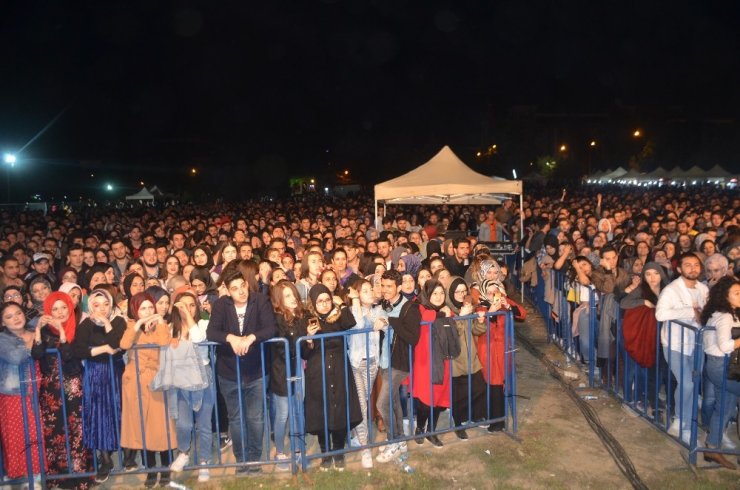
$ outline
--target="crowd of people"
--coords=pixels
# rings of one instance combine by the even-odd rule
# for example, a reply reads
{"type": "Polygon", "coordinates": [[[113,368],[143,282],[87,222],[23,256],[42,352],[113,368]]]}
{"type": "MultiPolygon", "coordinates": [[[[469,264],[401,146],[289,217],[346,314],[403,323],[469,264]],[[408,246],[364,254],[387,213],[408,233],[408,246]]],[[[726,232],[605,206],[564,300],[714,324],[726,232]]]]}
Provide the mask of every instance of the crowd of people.
{"type": "MultiPolygon", "coordinates": [[[[539,287],[546,303],[550,304],[553,321],[569,317],[575,355],[585,361],[596,362],[605,384],[616,376],[616,383],[624,388],[626,401],[635,403],[640,410],[653,410],[654,419],[665,423],[670,434],[688,443],[691,431],[695,357],[699,355],[704,374],[700,395],[702,439],[707,448],[735,447],[736,443],[724,433],[730,419],[736,418],[740,383],[725,375],[725,363],[740,345],[740,199],[736,191],[707,187],[693,195],[671,186],[642,192],[612,187],[595,191],[585,188],[537,199],[525,211],[529,219],[524,245],[525,257],[521,278],[532,287],[539,287]],[[615,325],[621,311],[623,346],[636,366],[648,369],[645,376],[636,375],[630,364],[617,373],[615,325]],[[568,311],[563,311],[563,303],[555,300],[556,292],[567,297],[568,311]],[[706,325],[701,343],[697,343],[696,332],[706,325]],[[596,359],[589,360],[591,345],[595,348],[596,359]],[[694,352],[695,345],[702,345],[704,352],[694,352]],[[596,305],[596,314],[589,307],[592,299],[596,305]],[[589,328],[592,321],[597,324],[595,333],[589,328]]],[[[736,467],[719,452],[704,452],[704,458],[728,468],[736,467]]]]}
{"type": "MultiPolygon", "coordinates": [[[[198,480],[207,482],[214,452],[231,446],[240,474],[259,474],[265,457],[278,461],[277,470],[288,470],[289,436],[316,434],[322,455],[321,470],[345,468],[342,451],[350,438],[365,445],[375,432],[384,432],[389,442],[374,457],[371,449],[361,450],[362,467],[393,461],[407,453],[407,423],[414,418],[416,444],[445,445],[434,433],[441,412],[450,409],[458,439],[468,439],[463,423],[495,420],[487,428],[491,433],[503,429],[505,362],[503,316],[482,317],[484,313],[510,310],[519,321],[527,314],[512,296],[511,275],[534,286],[540,279],[557,318],[550,269],[566,273],[575,334],[583,354],[588,345],[588,297],[597,292],[599,308],[598,361],[612,356],[610,321],[617,306],[623,307],[626,347],[640,365],[661,364],[649,382],[665,384],[670,375],[676,388],[671,433],[682,438],[689,423],[693,336],[673,326],[656,335],[656,322],[670,320],[717,327],[703,339],[706,356],[702,411],[710,446],[719,446],[740,386],[737,382],[722,383],[719,365],[740,343],[732,338],[732,327],[739,327],[740,199],[729,191],[709,189],[697,196],[665,187],[638,194],[612,186],[594,190],[577,187],[565,192],[533,188],[520,206],[511,199],[489,209],[472,206],[388,207],[383,217],[374,217],[370,199],[304,196],[285,200],[137,208],[128,210],[92,208],[49,215],[3,212],[0,237],[2,302],[0,342],[0,412],[0,436],[5,476],[13,478],[28,474],[22,411],[32,415],[24,382],[37,379],[40,435],[30,430],[33,473],[44,463],[48,474],[96,472],[95,478],[60,479],[56,485],[84,488],[106,480],[114,467],[114,452],[123,449],[122,470],[157,467],[178,473],[188,465],[198,469],[198,480]],[[490,241],[518,241],[524,256],[520,270],[512,270],[487,247],[490,241]],[[303,427],[291,430],[289,416],[292,391],[303,393],[303,427]],[[299,390],[287,375],[287,365],[305,372],[299,390]],[[274,454],[263,455],[265,427],[274,439],[274,454]],[[348,338],[323,336],[344,331],[348,338]],[[263,365],[262,348],[270,352],[263,365]],[[210,353],[205,340],[217,345],[210,353]]],[[[147,474],[146,486],[167,485],[171,472],[147,474]]],[[[707,453],[707,458],[731,466],[720,454],[707,453]]]]}
{"type": "Polygon", "coordinates": [[[316,435],[321,454],[320,470],[344,470],[343,450],[351,438],[363,446],[380,432],[389,440],[377,453],[362,448],[361,463],[364,468],[401,459],[410,448],[399,439],[413,434],[415,443],[443,447],[443,439],[434,434],[441,412],[451,410],[459,440],[469,439],[464,424],[482,425],[491,433],[504,430],[505,316],[485,314],[510,311],[520,321],[527,313],[512,297],[508,266],[475,237],[481,231],[489,240],[516,234],[518,214],[511,200],[487,213],[460,207],[394,209],[375,226],[369,200],[302,197],[283,201],[139,208],[131,211],[91,209],[61,214],[3,213],[0,240],[3,303],[0,312],[0,437],[5,478],[18,478],[29,474],[27,453],[35,475],[43,464],[48,475],[95,473],[94,477],[61,478],[50,483],[61,488],[87,488],[108,479],[120,449],[122,471],[159,468],[148,472],[145,486],[166,485],[187,466],[197,470],[199,482],[208,481],[215,451],[232,449],[239,476],[261,473],[260,461],[273,460],[277,471],[288,471],[292,438],[305,434],[316,435]],[[290,410],[303,413],[298,430],[290,427],[290,410]],[[264,454],[264,433],[274,438],[274,454],[264,454]],[[30,405],[34,389],[38,392],[38,421],[30,405]],[[300,383],[286,374],[303,371],[300,383]],[[291,399],[303,405],[290,408],[291,399]],[[347,337],[327,335],[343,331],[347,337]]]}

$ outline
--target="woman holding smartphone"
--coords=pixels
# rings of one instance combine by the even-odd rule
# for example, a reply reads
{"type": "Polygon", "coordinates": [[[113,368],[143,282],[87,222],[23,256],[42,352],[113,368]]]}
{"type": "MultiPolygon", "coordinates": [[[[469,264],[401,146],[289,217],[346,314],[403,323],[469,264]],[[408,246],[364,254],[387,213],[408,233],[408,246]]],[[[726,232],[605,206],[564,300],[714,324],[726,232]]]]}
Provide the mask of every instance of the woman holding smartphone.
{"type": "MultiPolygon", "coordinates": [[[[317,435],[322,453],[344,449],[348,431],[357,426],[363,419],[354,379],[351,373],[344,370],[347,363],[345,344],[341,337],[333,337],[322,341],[314,341],[311,347],[302,350],[302,355],[307,362],[305,373],[305,432],[317,435]]],[[[356,323],[351,311],[338,301],[334,301],[328,288],[321,284],[316,284],[309,291],[308,309],[316,318],[315,322],[309,322],[308,334],[341,332],[350,329],[356,323]]],[[[345,466],[343,454],[332,457],[323,457],[320,470],[327,471],[334,464],[335,469],[342,472],[345,466]]]]}

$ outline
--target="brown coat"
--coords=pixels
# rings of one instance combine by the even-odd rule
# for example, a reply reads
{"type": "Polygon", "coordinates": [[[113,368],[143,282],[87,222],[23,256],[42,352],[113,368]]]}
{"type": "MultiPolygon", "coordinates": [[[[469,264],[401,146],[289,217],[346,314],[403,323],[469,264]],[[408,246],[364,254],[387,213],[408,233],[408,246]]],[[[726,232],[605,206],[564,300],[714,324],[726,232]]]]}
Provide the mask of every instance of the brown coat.
{"type": "Polygon", "coordinates": [[[166,412],[163,392],[152,392],[149,387],[159,368],[160,348],[144,348],[129,350],[136,345],[154,344],[164,346],[169,344],[171,337],[168,325],[162,323],[158,324],[153,332],[145,333],[134,329],[135,321],[129,321],[127,328],[120,342],[120,347],[128,351],[128,361],[122,379],[121,447],[132,449],[143,449],[145,444],[147,450],[160,451],[176,448],[176,436],[174,424],[166,412]],[[143,426],[144,436],[142,438],[142,424],[140,413],[144,414],[143,426]],[[139,383],[137,385],[137,356],[138,364],[139,383]],[[169,423],[169,445],[167,435],[168,425],[169,423]]]}

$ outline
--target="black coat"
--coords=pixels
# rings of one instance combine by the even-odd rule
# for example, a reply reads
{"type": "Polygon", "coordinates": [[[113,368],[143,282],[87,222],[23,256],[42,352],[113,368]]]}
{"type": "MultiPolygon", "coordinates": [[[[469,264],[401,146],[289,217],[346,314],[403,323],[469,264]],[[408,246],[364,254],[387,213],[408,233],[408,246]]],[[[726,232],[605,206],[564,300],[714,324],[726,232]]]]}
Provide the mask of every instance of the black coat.
{"type": "MultiPolygon", "coordinates": [[[[207,332],[207,340],[221,344],[216,349],[217,360],[216,365],[217,375],[232,381],[237,381],[237,370],[236,357],[230,345],[225,339],[230,335],[246,337],[253,333],[257,339],[245,355],[238,358],[242,382],[248,383],[263,377],[261,361],[261,344],[275,335],[277,328],[274,312],[269,298],[259,292],[251,292],[249,295],[242,333],[241,334],[233,299],[229,296],[220,297],[212,306],[211,316],[207,332]]],[[[265,363],[270,358],[266,356],[265,363]]],[[[266,370],[269,373],[269,365],[266,370]]]]}
{"type": "MultiPolygon", "coordinates": [[[[290,353],[289,359],[291,368],[291,375],[296,376],[296,340],[300,337],[307,335],[307,318],[295,319],[290,326],[282,315],[276,313],[277,325],[277,332],[276,337],[287,339],[290,353]]],[[[270,392],[278,396],[287,397],[287,385],[285,357],[285,348],[282,342],[272,344],[271,374],[270,379],[270,392]]],[[[305,343],[302,348],[306,347],[305,343]]]]}
{"type": "MultiPolygon", "coordinates": [[[[350,430],[362,422],[362,413],[352,371],[343,339],[339,337],[324,340],[324,363],[326,370],[326,397],[323,392],[321,342],[315,339],[312,349],[305,344],[301,346],[302,355],[307,361],[305,372],[305,432],[319,435],[324,429],[324,400],[326,400],[326,410],[328,429],[332,431],[350,430]],[[349,401],[349,425],[347,419],[347,401],[349,401]]],[[[328,333],[348,330],[356,324],[355,320],[349,308],[343,308],[339,317],[335,322],[320,321],[321,333],[328,333]]]]}

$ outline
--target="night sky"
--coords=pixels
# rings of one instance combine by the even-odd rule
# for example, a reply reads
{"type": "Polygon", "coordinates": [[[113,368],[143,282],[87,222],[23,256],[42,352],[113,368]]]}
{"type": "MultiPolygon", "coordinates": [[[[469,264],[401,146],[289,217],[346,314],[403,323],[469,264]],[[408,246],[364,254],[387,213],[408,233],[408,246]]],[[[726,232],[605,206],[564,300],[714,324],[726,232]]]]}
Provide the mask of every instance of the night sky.
{"type": "Polygon", "coordinates": [[[3,72],[0,82],[0,150],[16,151],[59,115],[58,119],[21,153],[11,181],[20,196],[31,192],[95,194],[110,180],[122,191],[137,188],[139,180],[168,189],[231,193],[240,190],[281,189],[292,175],[329,175],[347,168],[358,183],[374,184],[421,164],[447,143],[474,169],[511,178],[511,168],[524,172],[529,163],[568,144],[564,165],[576,173],[590,164],[593,170],[617,167],[649,142],[652,152],[642,166],[722,166],[738,171],[740,55],[738,2],[690,2],[493,2],[321,1],[271,2],[93,2],[82,8],[65,2],[4,2],[0,26],[3,72]],[[497,154],[477,160],[475,152],[496,143],[497,154]],[[634,142],[631,133],[638,128],[644,133],[643,141],[634,142]],[[596,150],[587,148],[590,140],[599,141],[596,150]],[[187,173],[193,166],[199,170],[195,178],[187,173]]]}

